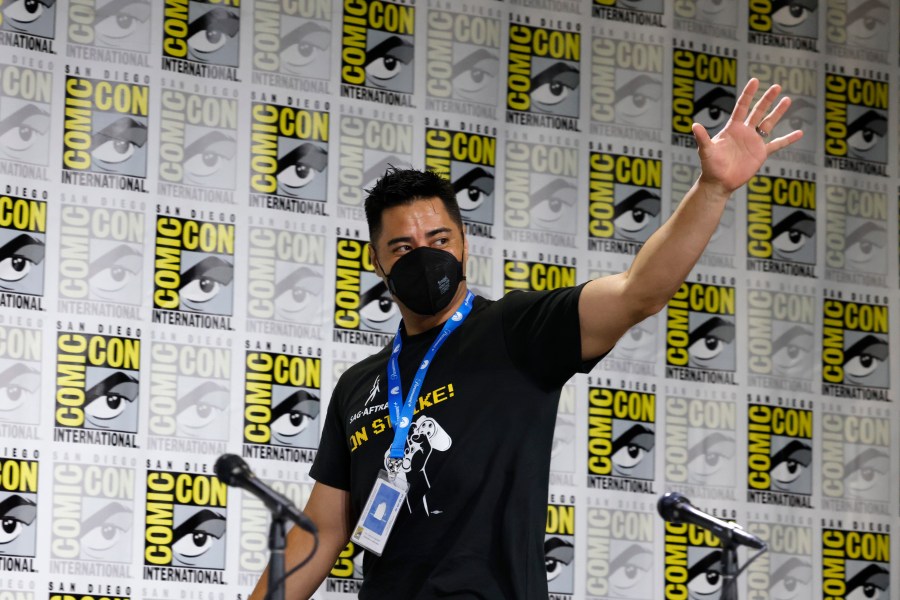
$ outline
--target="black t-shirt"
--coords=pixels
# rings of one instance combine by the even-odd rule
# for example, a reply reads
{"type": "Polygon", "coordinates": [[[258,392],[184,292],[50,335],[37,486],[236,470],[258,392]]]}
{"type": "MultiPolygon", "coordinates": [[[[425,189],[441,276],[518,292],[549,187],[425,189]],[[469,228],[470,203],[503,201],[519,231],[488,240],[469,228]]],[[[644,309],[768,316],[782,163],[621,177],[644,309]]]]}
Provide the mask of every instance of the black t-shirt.
{"type": "MultiPolygon", "coordinates": [[[[548,593],[543,550],[551,447],[560,389],[571,376],[594,365],[582,363],[577,305],[581,287],[544,292],[514,292],[495,302],[478,297],[468,318],[442,345],[427,373],[407,441],[404,474],[411,488],[381,557],[366,553],[360,599],[435,598],[546,599],[548,593]]],[[[353,524],[357,522],[393,439],[387,403],[387,363],[391,346],[347,369],[337,384],[326,416],[320,447],[310,473],[318,482],[350,492],[353,524]]],[[[404,338],[399,361],[404,399],[417,367],[441,327],[404,338]]]]}

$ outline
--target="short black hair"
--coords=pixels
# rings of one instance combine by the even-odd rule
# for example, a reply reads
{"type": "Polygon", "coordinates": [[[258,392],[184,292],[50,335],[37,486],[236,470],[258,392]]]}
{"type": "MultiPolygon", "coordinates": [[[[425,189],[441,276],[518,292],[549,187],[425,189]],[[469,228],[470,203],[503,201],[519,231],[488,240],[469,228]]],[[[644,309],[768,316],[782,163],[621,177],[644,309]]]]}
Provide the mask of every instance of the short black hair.
{"type": "Polygon", "coordinates": [[[369,191],[364,204],[370,239],[373,244],[382,231],[382,211],[395,206],[407,205],[419,200],[437,197],[442,201],[450,217],[459,228],[463,231],[463,223],[455,192],[451,182],[435,172],[412,169],[400,169],[391,166],[369,191]]]}

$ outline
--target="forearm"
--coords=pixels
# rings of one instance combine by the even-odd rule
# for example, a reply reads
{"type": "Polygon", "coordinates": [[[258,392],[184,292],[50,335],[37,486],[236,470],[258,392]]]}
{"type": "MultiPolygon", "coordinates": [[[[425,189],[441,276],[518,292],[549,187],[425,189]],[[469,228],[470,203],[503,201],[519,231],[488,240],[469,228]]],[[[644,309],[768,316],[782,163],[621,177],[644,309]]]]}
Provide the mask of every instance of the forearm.
{"type": "Polygon", "coordinates": [[[701,177],[685,195],[672,215],[646,242],[625,274],[626,295],[633,300],[635,309],[645,316],[655,313],[662,309],[686,278],[702,254],[719,223],[730,193],[710,183],[704,182],[701,177]]]}
{"type": "MultiPolygon", "coordinates": [[[[288,600],[304,600],[310,598],[327,576],[334,565],[338,555],[346,545],[346,538],[341,542],[332,536],[324,535],[320,537],[320,544],[316,553],[303,568],[286,579],[284,598],[288,600]]],[[[285,572],[288,572],[308,556],[313,547],[313,537],[295,526],[288,535],[288,550],[285,555],[285,572]]],[[[268,589],[268,578],[270,566],[267,566],[256,585],[249,600],[263,600],[268,589]]]]}

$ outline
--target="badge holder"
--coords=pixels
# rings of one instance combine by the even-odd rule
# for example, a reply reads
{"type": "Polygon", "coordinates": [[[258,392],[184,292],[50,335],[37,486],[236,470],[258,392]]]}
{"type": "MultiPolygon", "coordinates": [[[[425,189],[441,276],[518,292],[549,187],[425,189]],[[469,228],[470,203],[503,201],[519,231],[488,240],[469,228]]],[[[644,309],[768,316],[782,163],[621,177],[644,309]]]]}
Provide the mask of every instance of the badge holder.
{"type": "Polygon", "coordinates": [[[391,478],[383,468],[379,473],[359,520],[353,532],[351,539],[355,544],[376,555],[381,556],[389,535],[406,497],[409,487],[405,479],[391,478]]]}

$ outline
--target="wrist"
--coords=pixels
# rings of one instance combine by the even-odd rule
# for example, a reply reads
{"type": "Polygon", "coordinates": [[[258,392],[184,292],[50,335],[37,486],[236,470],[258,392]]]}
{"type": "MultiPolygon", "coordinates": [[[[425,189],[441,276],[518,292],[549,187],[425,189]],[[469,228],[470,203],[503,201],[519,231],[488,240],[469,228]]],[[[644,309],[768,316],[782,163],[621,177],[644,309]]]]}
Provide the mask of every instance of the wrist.
{"type": "Polygon", "coordinates": [[[707,178],[701,173],[698,182],[698,188],[709,201],[720,202],[726,201],[736,191],[724,185],[719,181],[707,178]]]}

